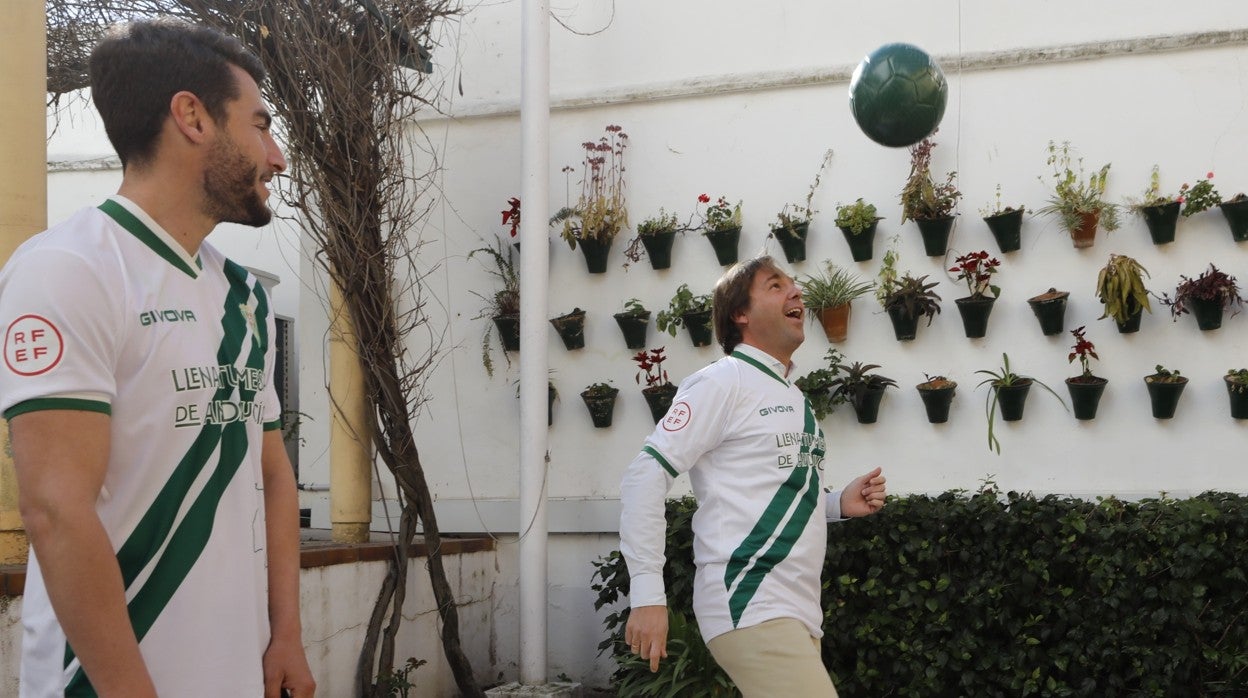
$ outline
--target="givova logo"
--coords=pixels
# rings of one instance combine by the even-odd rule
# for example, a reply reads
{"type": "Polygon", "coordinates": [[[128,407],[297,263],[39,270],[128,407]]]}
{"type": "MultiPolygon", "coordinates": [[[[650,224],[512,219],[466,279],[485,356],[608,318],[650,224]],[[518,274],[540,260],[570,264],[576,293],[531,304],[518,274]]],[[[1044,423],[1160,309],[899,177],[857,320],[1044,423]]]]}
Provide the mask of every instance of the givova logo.
{"type": "Polygon", "coordinates": [[[151,310],[140,313],[139,318],[140,324],[145,327],[158,323],[189,322],[197,322],[194,313],[190,310],[165,309],[163,310],[151,310]]]}
{"type": "Polygon", "coordinates": [[[794,412],[794,408],[790,405],[778,405],[780,406],[767,407],[760,409],[759,412],[760,416],[767,416],[772,414],[789,413],[794,412]]]}

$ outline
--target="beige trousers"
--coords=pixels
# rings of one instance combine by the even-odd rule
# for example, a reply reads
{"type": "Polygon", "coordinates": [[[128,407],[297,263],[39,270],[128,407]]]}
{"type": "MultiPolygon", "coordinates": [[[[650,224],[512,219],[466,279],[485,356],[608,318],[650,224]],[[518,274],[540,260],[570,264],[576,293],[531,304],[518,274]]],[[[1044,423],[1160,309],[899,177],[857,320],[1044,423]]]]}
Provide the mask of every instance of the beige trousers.
{"type": "Polygon", "coordinates": [[[708,647],[716,661],[732,679],[745,698],[801,697],[806,698],[837,698],[837,693],[821,660],[819,640],[811,636],[805,625],[795,619],[781,618],[722,634],[709,641],[708,647]]]}

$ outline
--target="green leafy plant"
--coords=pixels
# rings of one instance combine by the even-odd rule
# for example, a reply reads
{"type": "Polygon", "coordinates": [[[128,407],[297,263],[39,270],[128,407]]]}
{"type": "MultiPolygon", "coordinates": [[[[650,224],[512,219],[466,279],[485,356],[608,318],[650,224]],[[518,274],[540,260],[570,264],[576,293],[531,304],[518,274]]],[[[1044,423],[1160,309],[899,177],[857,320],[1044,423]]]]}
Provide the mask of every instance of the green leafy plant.
{"type": "Polygon", "coordinates": [[[1181,275],[1173,299],[1163,292],[1161,302],[1169,307],[1175,320],[1181,315],[1191,311],[1191,306],[1194,301],[1203,301],[1216,302],[1224,309],[1232,305],[1242,306],[1243,301],[1235,278],[1219,270],[1211,263],[1207,270],[1194,279],[1181,275]]]}
{"type": "Polygon", "coordinates": [[[865,202],[863,198],[858,198],[854,203],[836,206],[836,214],[835,225],[842,229],[847,231],[854,235],[860,234],[868,230],[880,220],[876,207],[872,204],[865,202]]]}
{"type": "MultiPolygon", "coordinates": [[[[874,287],[873,283],[865,281],[848,269],[837,266],[830,261],[825,261],[823,271],[817,274],[806,276],[798,279],[798,284],[802,291],[803,303],[807,309],[816,310],[837,307],[869,293],[874,287]]],[[[810,317],[813,323],[816,319],[813,312],[810,317]]]]}
{"type": "MultiPolygon", "coordinates": [[[[479,254],[489,257],[493,265],[486,265],[486,271],[501,284],[502,288],[487,296],[472,290],[473,294],[486,303],[481,311],[474,319],[519,315],[520,309],[520,287],[519,272],[516,266],[511,247],[505,246],[501,239],[496,241],[494,247],[482,247],[470,251],[467,258],[471,259],[479,254]]],[[[482,362],[489,376],[493,376],[493,365],[489,350],[492,334],[495,328],[492,323],[487,325],[482,342],[482,362]]]]}
{"type": "Polygon", "coordinates": [[[949,269],[950,272],[958,272],[957,280],[966,282],[971,298],[986,298],[989,291],[994,297],[999,297],[1000,287],[990,284],[991,277],[997,272],[1000,262],[997,258],[991,257],[985,249],[978,252],[967,253],[955,259],[955,266],[949,269]]]}
{"type": "Polygon", "coordinates": [[[987,435],[989,448],[999,454],[1001,450],[999,441],[994,434],[995,416],[998,403],[998,389],[1004,387],[1011,387],[1029,384],[1036,384],[1042,387],[1065,407],[1065,401],[1045,383],[1033,377],[1021,375],[1012,371],[1009,364],[1008,354],[1002,353],[1003,365],[997,370],[980,369],[974,372],[989,377],[977,384],[977,389],[985,385],[990,385],[990,390],[986,396],[985,411],[988,426],[987,435]]]}
{"type": "Polygon", "coordinates": [[[1184,183],[1180,189],[1179,200],[1184,204],[1181,212],[1182,216],[1187,217],[1207,210],[1222,203],[1222,198],[1210,180],[1214,179],[1214,173],[1210,170],[1205,178],[1197,181],[1195,185],[1190,186],[1184,183]]]}
{"type": "Polygon", "coordinates": [[[1188,379],[1182,376],[1179,370],[1173,370],[1167,369],[1161,364],[1155,365],[1154,373],[1145,377],[1145,381],[1156,383],[1177,383],[1186,382],[1188,379]]]}
{"type": "Polygon", "coordinates": [[[876,364],[864,364],[860,362],[855,362],[848,366],[840,366],[844,370],[831,381],[833,389],[831,398],[835,401],[848,402],[858,409],[862,406],[869,393],[897,386],[896,381],[885,376],[871,373],[881,367],[876,364]]]}
{"type": "Polygon", "coordinates": [[[631,298],[624,302],[624,310],[616,315],[635,317],[648,317],[650,312],[642,303],[638,298],[631,298]]]}
{"type": "Polygon", "coordinates": [[[935,315],[941,312],[941,297],[933,291],[939,282],[927,282],[927,276],[913,277],[907,271],[894,285],[883,301],[883,306],[886,311],[899,307],[905,316],[914,318],[927,317],[929,327],[935,315]]]}
{"type": "Polygon", "coordinates": [[[670,302],[667,310],[659,312],[656,317],[656,325],[659,330],[675,336],[678,329],[684,325],[684,316],[689,313],[708,311],[712,308],[712,297],[708,294],[694,295],[689,289],[687,284],[681,284],[670,302]]]}
{"type": "Polygon", "coordinates": [[[1084,214],[1095,214],[1099,216],[1099,224],[1108,231],[1116,230],[1119,226],[1118,215],[1118,206],[1105,200],[1107,181],[1110,164],[1091,174],[1086,174],[1083,167],[1083,160],[1074,156],[1069,141],[1064,141],[1060,146],[1051,141],[1048,145],[1048,154],[1047,164],[1053,168],[1052,181],[1053,192],[1048,199],[1049,204],[1037,212],[1042,215],[1057,215],[1064,229],[1071,233],[1082,225],[1084,214]]]}
{"type": "Polygon", "coordinates": [[[589,385],[582,391],[582,395],[593,397],[607,397],[618,393],[618,389],[606,382],[596,382],[589,385]]]}
{"type": "Polygon", "coordinates": [[[899,237],[895,235],[890,238],[888,250],[883,255],[875,286],[875,297],[883,307],[890,294],[894,292],[898,286],[900,277],[897,266],[900,256],[896,249],[899,237]]]}
{"type": "Polygon", "coordinates": [[[378,687],[383,693],[379,694],[392,698],[408,698],[415,685],[410,678],[412,672],[427,664],[427,660],[418,660],[413,657],[410,657],[402,667],[397,667],[388,672],[381,673],[378,677],[378,687]]]}
{"type": "Polygon", "coordinates": [[[813,207],[813,198],[821,182],[822,175],[830,163],[834,152],[829,148],[825,153],[813,182],[808,191],[804,203],[785,204],[777,215],[778,224],[772,227],[773,234],[782,230],[790,235],[796,235],[795,227],[804,224],[809,224],[817,212],[813,207]]]}
{"type": "Polygon", "coordinates": [[[1151,172],[1149,185],[1138,199],[1128,199],[1129,209],[1138,214],[1147,208],[1162,206],[1175,202],[1183,203],[1186,184],[1177,195],[1162,194],[1160,186],[1159,165],[1154,165],[1151,172]]]}
{"type": "Polygon", "coordinates": [[[1229,369],[1226,374],[1226,379],[1231,385],[1232,390],[1239,393],[1248,392],[1248,368],[1240,368],[1238,369],[1229,369]]]}
{"type": "Polygon", "coordinates": [[[637,225],[636,231],[639,236],[650,236],[668,232],[676,232],[681,228],[675,213],[668,214],[662,207],[658,214],[644,219],[637,225]]]}
{"type": "Polygon", "coordinates": [[[825,366],[815,369],[793,381],[809,401],[817,420],[821,420],[834,411],[836,406],[844,402],[844,395],[833,395],[833,390],[837,386],[835,382],[843,366],[843,356],[836,348],[829,348],[824,356],[825,366]]]}
{"type": "Polygon", "coordinates": [[[1024,210],[1024,205],[1015,206],[1003,206],[1002,199],[1001,185],[997,183],[995,191],[995,199],[992,204],[982,207],[979,211],[981,217],[987,218],[1024,210]]]}
{"type": "Polygon", "coordinates": [[[1143,278],[1149,275],[1148,271],[1133,258],[1122,255],[1111,254],[1108,263],[1099,271],[1096,286],[1096,294],[1104,306],[1104,312],[1098,319],[1109,317],[1121,324],[1136,313],[1145,310],[1151,313],[1150,295],[1143,282],[1143,278]]]}
{"type": "Polygon", "coordinates": [[[701,194],[698,198],[699,203],[708,205],[700,226],[704,233],[723,231],[741,227],[742,223],[741,200],[734,207],[725,197],[721,196],[712,204],[708,194],[701,194]]]}
{"type": "MultiPolygon", "coordinates": [[[[608,125],[604,136],[597,141],[582,142],[584,153],[581,168],[581,192],[576,203],[559,210],[550,220],[551,225],[562,223],[562,237],[574,250],[579,239],[612,240],[628,223],[626,206],[624,154],[629,138],[619,125],[608,125]]],[[[574,170],[570,166],[562,168],[566,174],[574,170]]]]}
{"type": "Polygon", "coordinates": [[[933,180],[930,167],[932,151],[937,144],[928,137],[910,148],[911,162],[911,170],[900,195],[902,210],[901,220],[903,224],[908,220],[929,220],[951,216],[962,195],[956,185],[956,172],[949,172],[944,182],[939,184],[933,180]]]}

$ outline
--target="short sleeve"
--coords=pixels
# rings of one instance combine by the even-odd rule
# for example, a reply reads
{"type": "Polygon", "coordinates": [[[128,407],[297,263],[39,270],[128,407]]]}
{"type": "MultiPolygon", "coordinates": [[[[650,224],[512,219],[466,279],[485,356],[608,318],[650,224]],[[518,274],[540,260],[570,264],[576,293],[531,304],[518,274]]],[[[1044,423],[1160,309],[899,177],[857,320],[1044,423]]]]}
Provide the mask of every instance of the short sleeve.
{"type": "Polygon", "coordinates": [[[264,431],[270,431],[282,428],[282,413],[284,406],[280,404],[280,400],[277,390],[277,376],[276,371],[278,344],[275,315],[266,292],[257,282],[256,289],[266,309],[265,318],[265,329],[268,339],[265,353],[264,366],[266,381],[260,399],[263,406],[263,415],[264,431]]]}
{"type": "Polygon", "coordinates": [[[107,282],[100,265],[70,251],[39,246],[18,251],[0,274],[0,327],[4,327],[4,362],[0,369],[0,411],[7,418],[42,409],[80,409],[108,413],[116,391],[114,372],[122,322],[121,314],[123,286],[119,281],[107,282]]]}

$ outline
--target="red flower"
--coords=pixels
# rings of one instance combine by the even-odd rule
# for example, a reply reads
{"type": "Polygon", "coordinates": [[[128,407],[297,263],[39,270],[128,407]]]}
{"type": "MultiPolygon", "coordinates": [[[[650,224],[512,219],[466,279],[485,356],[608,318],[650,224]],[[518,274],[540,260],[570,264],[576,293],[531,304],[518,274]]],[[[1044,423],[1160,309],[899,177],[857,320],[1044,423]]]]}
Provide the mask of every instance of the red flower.
{"type": "Polygon", "coordinates": [[[698,196],[698,203],[710,203],[710,196],[704,193],[698,196]]]}
{"type": "Polygon", "coordinates": [[[1207,173],[1206,178],[1206,179],[1210,179],[1214,178],[1214,173],[1211,171],[1207,173]]]}

